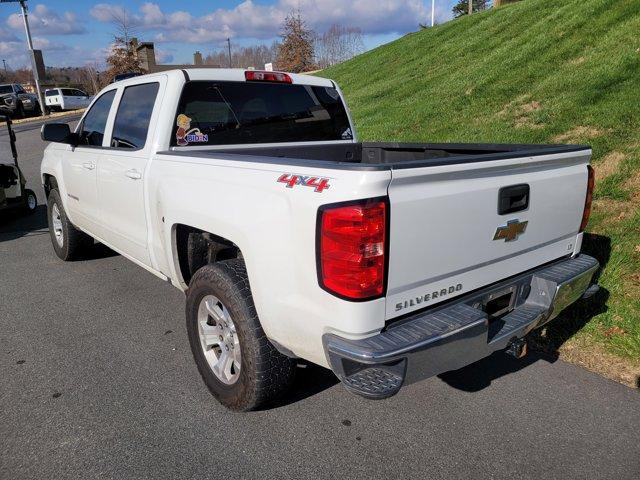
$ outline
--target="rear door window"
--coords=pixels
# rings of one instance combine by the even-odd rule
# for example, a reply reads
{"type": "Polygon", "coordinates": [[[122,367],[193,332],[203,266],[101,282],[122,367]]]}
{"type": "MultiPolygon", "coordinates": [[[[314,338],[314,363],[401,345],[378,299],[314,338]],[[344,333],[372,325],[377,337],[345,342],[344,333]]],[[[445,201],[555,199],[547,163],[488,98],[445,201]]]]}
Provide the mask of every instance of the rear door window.
{"type": "Polygon", "coordinates": [[[99,97],[94,103],[85,116],[79,130],[80,135],[79,144],[87,146],[102,146],[107,121],[111,106],[115,96],[116,90],[114,89],[106,92],[99,97]]]}
{"type": "Polygon", "coordinates": [[[171,146],[204,145],[221,145],[251,143],[269,143],[315,141],[352,140],[353,136],[346,111],[336,88],[301,85],[249,82],[192,81],[185,85],[178,108],[171,142],[171,146]]]}
{"type": "Polygon", "coordinates": [[[158,82],[131,86],[125,88],[116,116],[111,143],[111,147],[134,149],[141,149],[145,146],[149,126],[159,87],[158,82]]]}

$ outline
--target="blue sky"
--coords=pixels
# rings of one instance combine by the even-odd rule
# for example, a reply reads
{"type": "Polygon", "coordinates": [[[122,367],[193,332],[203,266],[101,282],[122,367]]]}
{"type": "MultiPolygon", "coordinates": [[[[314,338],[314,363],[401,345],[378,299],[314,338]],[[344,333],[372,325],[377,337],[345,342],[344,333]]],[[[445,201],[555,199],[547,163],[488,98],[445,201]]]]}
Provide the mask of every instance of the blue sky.
{"type": "MultiPolygon", "coordinates": [[[[363,31],[366,48],[371,48],[390,41],[408,32],[417,30],[418,23],[427,23],[430,18],[431,0],[216,0],[190,0],[181,2],[165,0],[94,1],[90,0],[29,0],[29,17],[36,48],[43,49],[46,66],[81,66],[87,64],[103,64],[113,36],[114,27],[110,21],[114,12],[121,12],[123,8],[136,25],[137,36],[142,40],[155,42],[158,61],[165,63],[191,63],[193,52],[198,50],[206,54],[223,47],[225,38],[230,37],[234,45],[249,45],[259,43],[270,43],[277,38],[280,24],[286,13],[299,7],[302,14],[312,28],[321,33],[334,24],[359,27],[363,31]]],[[[10,67],[16,68],[28,65],[24,30],[18,4],[4,3],[0,5],[0,57],[6,60],[10,67]]],[[[456,0],[436,0],[436,21],[441,22],[451,19],[451,8],[456,0]]]]}

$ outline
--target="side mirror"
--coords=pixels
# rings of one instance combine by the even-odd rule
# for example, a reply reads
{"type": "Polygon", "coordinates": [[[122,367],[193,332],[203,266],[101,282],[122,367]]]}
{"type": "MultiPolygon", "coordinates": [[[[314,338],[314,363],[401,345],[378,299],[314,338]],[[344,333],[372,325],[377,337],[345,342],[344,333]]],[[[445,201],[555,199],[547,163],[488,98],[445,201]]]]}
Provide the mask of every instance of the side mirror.
{"type": "Polygon", "coordinates": [[[42,125],[41,133],[41,137],[43,141],[69,144],[73,146],[78,146],[78,137],[76,133],[71,132],[69,125],[65,123],[46,123],[42,125]]]}

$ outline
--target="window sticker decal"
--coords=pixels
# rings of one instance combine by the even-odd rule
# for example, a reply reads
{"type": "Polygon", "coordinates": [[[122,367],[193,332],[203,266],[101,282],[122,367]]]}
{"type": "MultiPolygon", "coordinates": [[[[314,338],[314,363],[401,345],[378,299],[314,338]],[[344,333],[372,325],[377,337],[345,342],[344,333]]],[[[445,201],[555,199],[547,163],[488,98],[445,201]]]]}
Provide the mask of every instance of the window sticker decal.
{"type": "Polygon", "coordinates": [[[177,146],[185,146],[191,143],[208,143],[208,134],[202,134],[198,128],[191,128],[191,118],[184,114],[178,114],[176,123],[178,127],[176,134],[177,146]]]}

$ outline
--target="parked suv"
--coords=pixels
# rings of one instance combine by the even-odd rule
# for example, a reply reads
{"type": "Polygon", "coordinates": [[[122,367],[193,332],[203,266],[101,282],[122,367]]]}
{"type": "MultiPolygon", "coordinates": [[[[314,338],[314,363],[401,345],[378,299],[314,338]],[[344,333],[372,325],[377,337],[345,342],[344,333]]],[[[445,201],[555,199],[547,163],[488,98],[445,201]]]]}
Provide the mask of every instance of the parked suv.
{"type": "Polygon", "coordinates": [[[15,117],[20,118],[24,117],[27,113],[37,115],[41,113],[41,107],[36,94],[26,92],[21,84],[0,84],[0,112],[15,117]]]}
{"type": "Polygon", "coordinates": [[[71,110],[85,108],[90,104],[92,97],[85,92],[78,89],[68,88],[55,88],[45,90],[45,102],[47,107],[52,111],[71,110]]]}

